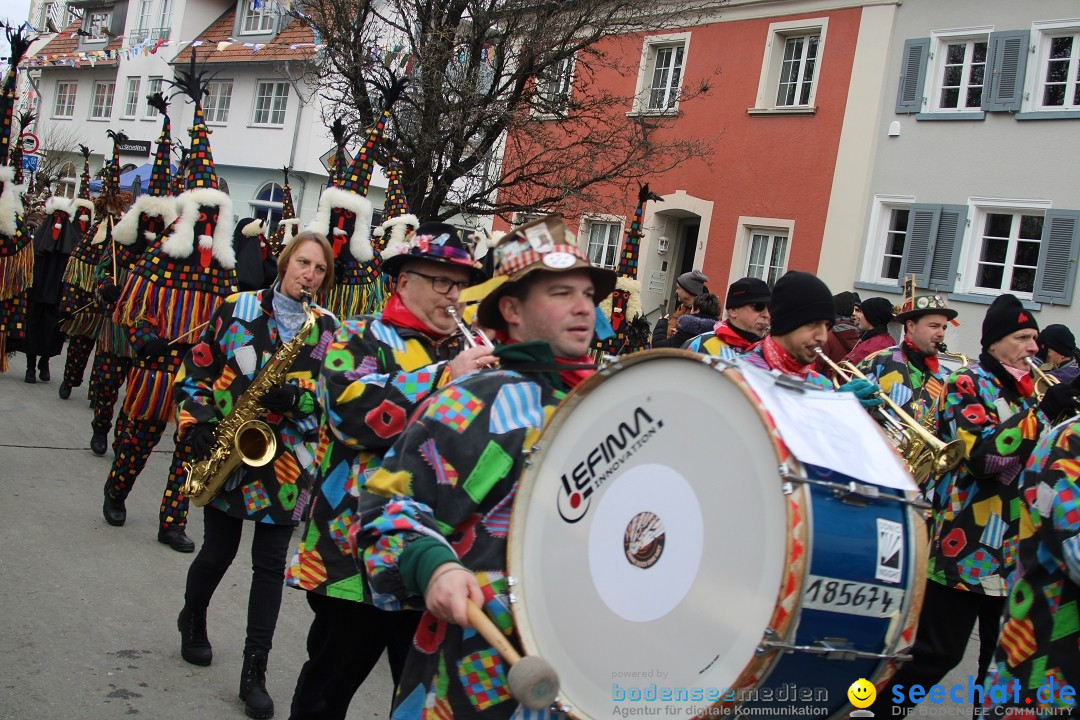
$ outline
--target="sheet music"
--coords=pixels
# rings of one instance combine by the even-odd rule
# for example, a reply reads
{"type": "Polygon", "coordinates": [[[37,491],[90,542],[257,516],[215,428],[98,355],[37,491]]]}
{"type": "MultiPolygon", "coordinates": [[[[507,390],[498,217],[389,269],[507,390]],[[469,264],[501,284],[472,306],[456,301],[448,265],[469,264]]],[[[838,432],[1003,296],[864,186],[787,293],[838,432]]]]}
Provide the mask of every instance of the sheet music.
{"type": "Polygon", "coordinates": [[[869,415],[851,393],[827,392],[808,387],[804,391],[792,390],[779,385],[776,376],[740,362],[740,367],[749,385],[757,393],[766,409],[770,412],[783,440],[793,455],[802,462],[827,468],[867,483],[907,491],[918,490],[902,461],[869,415]]]}

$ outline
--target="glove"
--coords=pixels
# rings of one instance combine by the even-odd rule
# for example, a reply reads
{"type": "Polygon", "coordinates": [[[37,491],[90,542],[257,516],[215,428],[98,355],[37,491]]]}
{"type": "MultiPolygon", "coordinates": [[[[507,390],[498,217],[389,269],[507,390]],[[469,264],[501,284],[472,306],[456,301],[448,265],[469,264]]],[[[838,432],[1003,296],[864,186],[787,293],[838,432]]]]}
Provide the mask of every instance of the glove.
{"type": "Polygon", "coordinates": [[[841,392],[850,392],[854,394],[864,408],[873,408],[881,405],[883,400],[878,396],[879,388],[875,384],[863,378],[855,378],[837,389],[841,392]]]}
{"type": "Polygon", "coordinates": [[[1053,385],[1046,391],[1042,400],[1039,405],[1039,409],[1044,413],[1051,422],[1064,415],[1074,413],[1080,409],[1080,391],[1074,383],[1053,385]]]}
{"type": "Polygon", "coordinates": [[[204,460],[209,458],[214,445],[214,424],[210,423],[197,423],[188,430],[186,434],[186,440],[192,449],[192,460],[204,460]]]}
{"type": "Polygon", "coordinates": [[[301,392],[299,387],[291,383],[286,383],[284,385],[272,388],[265,393],[259,404],[271,412],[281,414],[289,411],[295,408],[299,402],[301,392]]]}
{"type": "Polygon", "coordinates": [[[107,302],[111,304],[115,303],[120,299],[121,293],[121,287],[111,284],[105,284],[99,291],[100,296],[107,302]]]}
{"type": "Polygon", "coordinates": [[[143,343],[139,350],[139,354],[145,357],[161,357],[169,354],[169,344],[164,340],[155,336],[143,343]]]}

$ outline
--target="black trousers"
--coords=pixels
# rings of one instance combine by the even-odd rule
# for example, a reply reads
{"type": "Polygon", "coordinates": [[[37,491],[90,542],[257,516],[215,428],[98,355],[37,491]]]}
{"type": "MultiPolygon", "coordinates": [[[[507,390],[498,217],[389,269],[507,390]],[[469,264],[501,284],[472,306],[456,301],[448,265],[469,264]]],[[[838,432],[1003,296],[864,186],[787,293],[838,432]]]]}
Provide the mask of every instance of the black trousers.
{"type": "Polygon", "coordinates": [[[971,632],[977,621],[979,628],[979,664],[975,685],[981,687],[997,646],[1001,619],[1007,598],[953,589],[932,581],[927,581],[925,596],[912,653],[913,659],[902,666],[879,694],[871,709],[877,717],[904,717],[916,703],[910,701],[908,691],[915,683],[926,689],[942,680],[946,674],[962,661],[971,632]],[[903,685],[904,703],[894,703],[893,685],[903,685]],[[892,707],[905,708],[894,715],[892,707]]]}
{"type": "MultiPolygon", "coordinates": [[[[388,652],[395,691],[422,613],[417,611],[383,611],[369,604],[307,592],[308,603],[315,614],[308,634],[307,647],[309,658],[302,667],[292,701],[290,720],[343,720],[354,695],[384,652],[388,652]]],[[[387,711],[393,700],[392,696],[387,699],[387,711]]]]}
{"type": "MultiPolygon", "coordinates": [[[[247,631],[244,652],[270,653],[281,602],[285,564],[293,528],[291,525],[274,525],[256,522],[248,524],[255,530],[251,546],[252,578],[249,594],[247,631]]],[[[238,551],[244,521],[208,505],[204,510],[204,537],[201,549],[189,568],[185,596],[185,605],[197,612],[206,610],[215,591],[238,551]]]]}

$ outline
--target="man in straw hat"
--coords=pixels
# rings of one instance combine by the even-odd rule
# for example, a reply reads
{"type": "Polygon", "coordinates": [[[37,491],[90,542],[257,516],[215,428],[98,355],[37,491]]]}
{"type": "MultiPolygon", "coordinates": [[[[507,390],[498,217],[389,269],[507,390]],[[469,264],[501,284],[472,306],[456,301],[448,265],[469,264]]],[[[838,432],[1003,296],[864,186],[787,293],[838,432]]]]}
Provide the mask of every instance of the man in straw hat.
{"type": "Polygon", "coordinates": [[[561,398],[593,371],[587,362],[599,302],[615,287],[615,272],[594,267],[568,237],[557,215],[529,223],[508,233],[496,248],[494,288],[482,301],[477,314],[483,326],[497,330],[499,371],[474,373],[448,386],[427,400],[361,491],[361,519],[356,533],[377,605],[387,608],[426,608],[395,699],[395,715],[417,718],[424,707],[443,717],[510,718],[519,707],[507,691],[506,666],[489,644],[469,628],[465,607],[470,599],[487,610],[506,631],[512,627],[506,587],[507,526],[516,483],[526,463],[524,449],[533,443],[561,398]],[[469,674],[470,682],[460,682],[459,673],[469,674]]]}
{"type": "Polygon", "coordinates": [[[396,280],[395,289],[380,314],[355,316],[344,321],[327,350],[317,392],[325,411],[316,458],[318,464],[307,523],[285,581],[307,591],[307,600],[314,613],[307,643],[309,658],[301,670],[292,703],[292,719],[344,717],[354,694],[384,651],[389,650],[390,669],[397,680],[420,615],[386,612],[372,605],[372,597],[348,536],[358,514],[358,491],[392,445],[419,404],[444,383],[475,370],[478,365],[493,360],[486,346],[463,350],[456,323],[446,309],[459,306],[460,291],[486,277],[475,263],[455,227],[440,223],[423,223],[407,246],[384,261],[383,270],[396,280]]]}

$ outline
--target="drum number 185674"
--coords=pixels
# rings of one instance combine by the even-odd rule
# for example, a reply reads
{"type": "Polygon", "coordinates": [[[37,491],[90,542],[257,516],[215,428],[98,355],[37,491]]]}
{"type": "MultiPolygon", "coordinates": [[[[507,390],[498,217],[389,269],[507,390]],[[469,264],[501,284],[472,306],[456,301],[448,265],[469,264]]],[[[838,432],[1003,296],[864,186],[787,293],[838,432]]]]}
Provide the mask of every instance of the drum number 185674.
{"type": "Polygon", "coordinates": [[[803,609],[807,608],[867,616],[884,617],[899,611],[903,594],[902,590],[874,584],[846,581],[825,577],[810,575],[807,579],[802,602],[803,609]]]}

